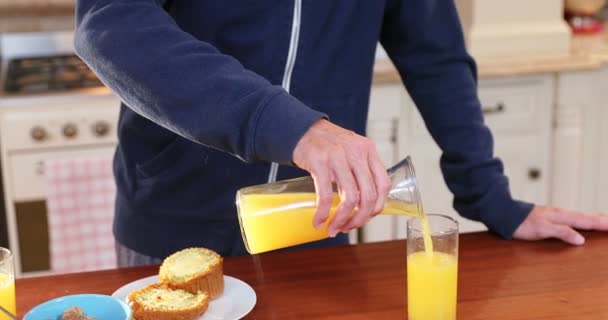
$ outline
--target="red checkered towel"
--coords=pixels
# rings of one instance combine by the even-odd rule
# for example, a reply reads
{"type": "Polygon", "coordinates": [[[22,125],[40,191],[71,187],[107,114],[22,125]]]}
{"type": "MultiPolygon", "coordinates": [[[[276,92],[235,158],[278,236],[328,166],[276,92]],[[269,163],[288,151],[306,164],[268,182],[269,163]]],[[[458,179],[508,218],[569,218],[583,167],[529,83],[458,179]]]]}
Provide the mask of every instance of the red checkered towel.
{"type": "Polygon", "coordinates": [[[77,158],[55,159],[45,161],[45,174],[47,181],[47,203],[49,226],[51,262],[52,271],[57,273],[76,272],[112,268],[116,268],[116,261],[112,228],[112,223],[114,208],[115,184],[112,172],[112,160],[110,155],[77,158]]]}

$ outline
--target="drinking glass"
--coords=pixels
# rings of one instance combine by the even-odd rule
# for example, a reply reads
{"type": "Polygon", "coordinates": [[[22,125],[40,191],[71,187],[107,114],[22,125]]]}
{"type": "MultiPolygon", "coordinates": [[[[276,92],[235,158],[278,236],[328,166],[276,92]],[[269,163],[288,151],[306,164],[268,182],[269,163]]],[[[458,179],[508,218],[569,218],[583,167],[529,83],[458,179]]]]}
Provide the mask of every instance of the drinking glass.
{"type": "Polygon", "coordinates": [[[409,219],[407,225],[407,296],[408,320],[456,320],[458,253],[458,239],[459,231],[458,222],[449,216],[433,214],[426,214],[427,228],[423,219],[409,219]],[[429,233],[430,237],[425,238],[425,232],[429,233]]]}
{"type": "MultiPolygon", "coordinates": [[[[15,315],[16,311],[15,285],[14,262],[12,253],[8,249],[0,247],[0,306],[15,315]]],[[[2,312],[0,312],[0,320],[10,320],[10,318],[2,312]]]]}

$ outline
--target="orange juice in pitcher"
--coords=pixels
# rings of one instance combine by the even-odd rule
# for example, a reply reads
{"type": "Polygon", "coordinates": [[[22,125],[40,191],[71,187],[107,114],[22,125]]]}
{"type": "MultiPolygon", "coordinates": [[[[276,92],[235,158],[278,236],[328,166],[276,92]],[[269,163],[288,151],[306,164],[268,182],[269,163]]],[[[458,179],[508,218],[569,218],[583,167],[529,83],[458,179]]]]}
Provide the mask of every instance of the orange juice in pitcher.
{"type": "MultiPolygon", "coordinates": [[[[340,200],[335,192],[328,221],[322,229],[316,229],[313,225],[313,218],[316,211],[316,195],[313,181],[311,177],[304,177],[244,188],[238,191],[236,200],[240,225],[245,245],[249,253],[255,254],[328,238],[327,227],[333,217],[340,200]]],[[[393,183],[382,214],[394,214],[420,218],[424,218],[421,201],[417,185],[414,169],[410,158],[408,157],[387,171],[393,183]]]]}

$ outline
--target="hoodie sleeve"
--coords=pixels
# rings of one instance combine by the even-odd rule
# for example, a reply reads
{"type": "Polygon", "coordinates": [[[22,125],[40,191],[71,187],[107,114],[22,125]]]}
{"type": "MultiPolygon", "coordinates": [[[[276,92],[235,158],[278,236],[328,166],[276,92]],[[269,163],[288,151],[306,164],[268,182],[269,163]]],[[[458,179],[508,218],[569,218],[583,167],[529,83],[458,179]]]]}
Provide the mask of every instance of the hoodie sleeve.
{"type": "Polygon", "coordinates": [[[273,161],[285,164],[292,164],[292,152],[300,138],[314,121],[326,116],[311,109],[279,87],[271,84],[264,78],[246,69],[235,59],[220,52],[210,44],[198,40],[178,27],[173,19],[163,8],[159,0],[77,0],[75,46],[77,53],[109,88],[117,94],[129,108],[169,130],[196,142],[228,152],[246,161],[273,161]]]}
{"type": "Polygon", "coordinates": [[[461,27],[453,0],[388,0],[381,37],[381,43],[396,66],[406,87],[418,108],[430,133],[442,151],[440,163],[445,180],[454,197],[454,207],[462,216],[482,222],[491,230],[505,238],[511,238],[513,233],[532,209],[532,204],[514,200],[510,194],[508,180],[503,171],[503,165],[493,154],[493,137],[484,122],[477,94],[476,65],[467,52],[461,27]]]}

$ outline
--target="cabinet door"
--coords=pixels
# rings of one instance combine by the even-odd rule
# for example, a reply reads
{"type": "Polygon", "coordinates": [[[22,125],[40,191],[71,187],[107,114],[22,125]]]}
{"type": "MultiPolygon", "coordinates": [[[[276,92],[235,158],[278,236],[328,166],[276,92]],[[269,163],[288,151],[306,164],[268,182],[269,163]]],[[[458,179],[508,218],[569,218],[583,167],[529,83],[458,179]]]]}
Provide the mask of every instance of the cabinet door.
{"type": "MultiPolygon", "coordinates": [[[[401,85],[381,85],[383,86],[373,86],[370,101],[370,109],[367,126],[367,137],[373,141],[385,167],[389,167],[398,161],[397,157],[398,153],[396,139],[397,141],[397,131],[400,121],[401,112],[405,91],[401,85]]],[[[388,215],[378,215],[365,225],[358,236],[359,240],[363,242],[369,242],[384,241],[394,239],[396,235],[395,224],[395,217],[388,215]]]]}
{"type": "MultiPolygon", "coordinates": [[[[551,142],[550,135],[552,116],[552,80],[548,77],[520,77],[504,79],[485,80],[481,82],[479,94],[487,124],[492,131],[495,143],[494,154],[503,161],[506,174],[510,182],[511,191],[515,198],[537,203],[546,203],[548,196],[548,162],[551,142]]],[[[414,104],[410,101],[411,107],[407,107],[408,117],[407,134],[410,138],[408,144],[400,144],[399,148],[412,156],[416,170],[426,213],[437,213],[451,215],[459,221],[461,232],[481,231],[487,229],[483,224],[463,218],[452,207],[453,196],[446,186],[439,165],[441,152],[430,136],[414,104]]],[[[406,223],[398,219],[396,225],[398,238],[406,237],[406,223]]]]}
{"type": "Polygon", "coordinates": [[[539,145],[543,144],[538,139],[529,138],[504,138],[496,141],[495,155],[503,161],[505,173],[509,180],[511,193],[514,198],[529,202],[540,204],[547,204],[548,194],[549,175],[548,168],[539,155],[539,145]]]}
{"type": "Polygon", "coordinates": [[[592,70],[561,72],[557,78],[557,99],[555,115],[553,170],[551,196],[551,202],[558,206],[584,212],[608,213],[608,168],[606,164],[608,160],[608,128],[606,124],[608,120],[608,109],[605,104],[608,99],[608,91],[606,85],[608,78],[608,68],[603,68],[599,70],[592,70]]]}
{"type": "MultiPolygon", "coordinates": [[[[396,152],[394,136],[396,121],[392,120],[377,120],[368,122],[367,136],[375,142],[377,150],[382,160],[385,167],[390,167],[395,161],[396,152]]],[[[394,226],[395,220],[394,216],[381,214],[373,218],[364,228],[361,241],[368,242],[383,241],[390,240],[395,238],[395,228],[394,226]]]]}
{"type": "MultiPolygon", "coordinates": [[[[605,124],[608,123],[608,108],[604,106],[595,109],[595,124],[599,129],[599,140],[592,137],[587,138],[591,145],[588,149],[593,149],[598,154],[596,163],[591,164],[587,161],[584,165],[592,168],[585,167],[586,170],[596,174],[595,183],[590,183],[586,180],[587,184],[583,189],[594,195],[595,202],[594,211],[599,213],[608,214],[608,166],[606,165],[608,162],[608,126],[605,124]]],[[[608,91],[602,90],[603,98],[602,103],[604,103],[608,97],[608,91]]],[[[604,82],[608,77],[608,70],[605,70],[601,75],[604,82]]],[[[590,206],[585,203],[583,208],[590,206]]]]}
{"type": "MultiPolygon", "coordinates": [[[[599,163],[603,164],[598,166],[599,170],[599,179],[597,179],[597,186],[589,188],[595,193],[596,204],[595,207],[595,211],[604,214],[608,214],[608,168],[605,164],[608,163],[608,148],[604,147],[599,149],[599,163]]],[[[604,146],[608,145],[608,126],[604,126],[601,131],[602,131],[601,143],[604,146]]],[[[604,119],[608,119],[608,112],[603,112],[604,119]]]]}
{"type": "MultiPolygon", "coordinates": [[[[460,215],[452,208],[453,196],[445,184],[439,163],[441,151],[432,141],[428,141],[424,146],[416,142],[410,152],[413,160],[425,212],[428,214],[441,214],[448,215],[456,219],[459,223],[460,232],[469,232],[487,230],[483,224],[465,218],[460,215]]],[[[407,218],[399,217],[397,223],[397,234],[398,238],[406,238],[406,226],[407,218]]]]}

